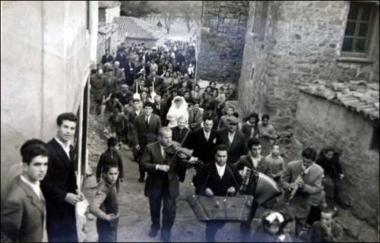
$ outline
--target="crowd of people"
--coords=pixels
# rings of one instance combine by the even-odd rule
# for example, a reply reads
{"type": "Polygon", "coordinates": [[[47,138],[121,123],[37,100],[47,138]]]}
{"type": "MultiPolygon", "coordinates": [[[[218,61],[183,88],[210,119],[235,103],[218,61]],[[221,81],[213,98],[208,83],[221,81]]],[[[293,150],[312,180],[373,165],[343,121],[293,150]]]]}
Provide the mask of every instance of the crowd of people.
{"type": "MultiPolygon", "coordinates": [[[[339,161],[339,152],[332,147],[327,147],[319,153],[312,147],[303,149],[300,160],[288,161],[282,156],[278,133],[270,121],[270,115],[253,112],[246,117],[242,117],[232,101],[236,99],[236,89],[233,85],[210,82],[208,86],[201,88],[195,79],[195,48],[193,42],[169,41],[163,46],[148,48],[141,44],[129,46],[120,45],[115,56],[107,52],[91,74],[91,112],[102,119],[108,128],[107,150],[100,156],[96,171],[98,185],[95,197],[90,203],[89,211],[97,217],[97,228],[100,242],[116,242],[119,217],[119,205],[118,200],[119,184],[125,180],[123,173],[123,158],[117,153],[120,148],[129,149],[133,152],[134,160],[139,166],[139,183],[145,183],[144,194],[148,199],[151,218],[151,225],[148,235],[155,238],[160,231],[161,241],[171,242],[171,232],[176,216],[176,200],[180,193],[179,183],[185,181],[186,171],[193,168],[196,173],[192,179],[195,194],[208,197],[243,194],[242,185],[246,169],[265,174],[281,188],[281,195],[264,202],[253,201],[248,220],[240,223],[240,237],[235,241],[274,242],[339,242],[342,236],[342,227],[334,218],[337,212],[336,205],[342,203],[339,196],[340,182],[344,176],[339,161]],[[259,206],[267,211],[261,216],[261,225],[255,229],[250,228],[259,206]]],[[[57,119],[57,136],[47,143],[36,139],[29,140],[20,148],[24,166],[23,174],[12,184],[1,218],[2,234],[12,240],[20,241],[78,242],[75,219],[75,205],[86,198],[76,187],[74,158],[71,142],[75,132],[77,120],[73,113],[63,113],[57,119]]],[[[226,221],[212,220],[206,223],[205,240],[212,242],[226,221]]]]}

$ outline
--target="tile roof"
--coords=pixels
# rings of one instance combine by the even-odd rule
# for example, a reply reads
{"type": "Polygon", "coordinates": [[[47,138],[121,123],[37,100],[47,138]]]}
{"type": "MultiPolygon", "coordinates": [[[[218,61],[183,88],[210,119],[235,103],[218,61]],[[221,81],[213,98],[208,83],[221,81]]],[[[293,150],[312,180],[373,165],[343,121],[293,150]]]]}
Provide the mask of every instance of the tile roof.
{"type": "Polygon", "coordinates": [[[328,100],[342,105],[349,109],[364,115],[372,120],[379,120],[379,83],[369,83],[363,80],[354,80],[347,82],[334,82],[323,80],[318,79],[310,83],[299,85],[299,90],[306,93],[327,99],[328,100]]]}
{"type": "Polygon", "coordinates": [[[119,1],[98,1],[98,7],[101,8],[111,8],[119,6],[121,6],[121,2],[119,1]]]}
{"type": "Polygon", "coordinates": [[[128,17],[123,16],[114,18],[114,22],[118,25],[118,31],[119,37],[120,39],[124,39],[126,33],[128,32],[127,38],[157,40],[160,38],[157,34],[152,31],[148,25],[148,24],[142,22],[142,21],[132,17],[128,17]]]}

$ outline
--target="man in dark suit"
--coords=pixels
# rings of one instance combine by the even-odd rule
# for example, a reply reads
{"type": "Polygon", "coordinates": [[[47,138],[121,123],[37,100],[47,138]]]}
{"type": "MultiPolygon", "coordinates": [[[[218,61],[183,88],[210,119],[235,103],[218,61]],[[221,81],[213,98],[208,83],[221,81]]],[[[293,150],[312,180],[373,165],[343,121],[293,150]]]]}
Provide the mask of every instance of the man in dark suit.
{"type": "Polygon", "coordinates": [[[15,178],[12,183],[7,195],[1,215],[1,231],[13,242],[47,242],[46,223],[46,213],[45,200],[40,188],[40,181],[45,177],[48,166],[48,151],[46,145],[43,141],[36,139],[32,139],[25,142],[20,148],[23,164],[23,173],[15,178]]]}
{"type": "Polygon", "coordinates": [[[125,70],[125,76],[126,82],[128,86],[132,86],[134,82],[135,78],[136,70],[135,65],[129,58],[128,60],[125,67],[124,72],[125,70]]]}
{"type": "Polygon", "coordinates": [[[109,50],[107,48],[105,52],[106,53],[102,56],[101,63],[103,64],[108,63],[112,63],[114,61],[114,57],[111,55],[109,50]]]}
{"type": "Polygon", "coordinates": [[[203,121],[203,128],[194,131],[189,135],[189,139],[186,140],[183,146],[194,150],[193,155],[198,158],[205,163],[212,162],[214,158],[213,154],[216,143],[216,138],[217,134],[213,127],[214,123],[213,121],[213,117],[209,116],[204,116],[203,121]]]}
{"type": "Polygon", "coordinates": [[[57,118],[57,136],[47,143],[49,154],[49,166],[46,177],[41,184],[42,190],[46,199],[47,217],[47,229],[49,242],[78,242],[76,225],[75,204],[84,199],[84,195],[77,191],[77,187],[75,173],[75,168],[73,158],[73,148],[70,144],[74,136],[77,122],[77,117],[72,113],[62,113],[57,118]]]}
{"type": "MultiPolygon", "coordinates": [[[[218,145],[215,149],[215,163],[211,163],[207,164],[194,176],[193,181],[196,190],[196,194],[206,195],[211,197],[214,196],[225,196],[228,194],[233,195],[237,192],[240,187],[242,180],[238,172],[227,163],[227,156],[228,158],[227,147],[224,145],[218,145]]],[[[211,221],[206,222],[206,241],[213,242],[216,234],[217,230],[223,227],[225,222],[223,221],[211,221]]]]}
{"type": "Polygon", "coordinates": [[[143,109],[141,101],[138,99],[133,99],[132,101],[132,105],[126,105],[124,108],[124,113],[127,118],[126,131],[126,133],[127,143],[130,148],[132,148],[133,154],[135,159],[133,160],[136,160],[138,153],[135,142],[136,132],[134,125],[135,120],[142,112],[143,114],[143,109]]]}
{"type": "Polygon", "coordinates": [[[222,130],[218,132],[217,140],[217,144],[223,144],[227,145],[228,149],[228,161],[226,161],[230,164],[234,163],[239,160],[240,156],[246,154],[246,149],[245,138],[243,134],[237,129],[238,125],[238,119],[233,116],[227,120],[228,124],[228,128],[222,130]]]}
{"type": "Polygon", "coordinates": [[[150,211],[152,224],[149,234],[150,237],[155,237],[160,229],[161,228],[161,239],[166,242],[170,241],[171,235],[171,229],[174,223],[176,212],[176,199],[179,194],[179,181],[184,182],[184,176],[187,166],[185,162],[181,160],[175,155],[176,151],[172,145],[172,132],[170,128],[166,127],[162,127],[159,133],[159,137],[158,141],[147,145],[141,160],[141,165],[148,171],[148,176],[146,181],[144,193],[149,199],[150,211]],[[163,203],[162,218],[162,228],[160,225],[161,204],[163,203]]]}
{"type": "Polygon", "coordinates": [[[158,114],[160,118],[162,123],[165,119],[166,121],[166,115],[164,111],[165,109],[163,101],[161,98],[161,96],[157,94],[154,98],[154,106],[153,113],[158,114]]]}
{"type": "Polygon", "coordinates": [[[189,108],[189,127],[194,131],[200,128],[201,128],[202,119],[203,115],[203,111],[200,109],[199,105],[199,101],[193,101],[195,100],[188,102],[189,105],[193,103],[194,104],[190,107],[189,108]]]}
{"type": "Polygon", "coordinates": [[[134,144],[136,145],[135,148],[138,152],[138,158],[136,158],[140,163],[139,169],[140,173],[139,182],[144,182],[145,175],[145,171],[141,165],[141,156],[147,144],[157,141],[158,133],[161,126],[161,121],[158,115],[152,113],[154,105],[150,102],[146,102],[144,105],[144,113],[135,118],[134,125],[136,131],[134,144]]]}
{"type": "Polygon", "coordinates": [[[182,144],[184,144],[188,138],[188,134],[190,131],[190,129],[186,127],[187,123],[187,120],[183,117],[182,116],[177,119],[177,126],[172,128],[172,140],[182,144]]]}
{"type": "Polygon", "coordinates": [[[120,66],[122,69],[123,67],[126,72],[127,60],[128,62],[125,50],[121,50],[117,55],[115,60],[119,62],[120,64],[120,66]]]}

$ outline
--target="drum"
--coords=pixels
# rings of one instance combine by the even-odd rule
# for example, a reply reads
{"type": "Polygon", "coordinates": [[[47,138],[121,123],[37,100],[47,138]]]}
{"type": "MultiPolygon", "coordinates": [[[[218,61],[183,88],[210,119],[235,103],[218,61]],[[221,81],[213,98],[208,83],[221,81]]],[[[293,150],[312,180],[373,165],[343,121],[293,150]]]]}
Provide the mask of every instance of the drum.
{"type": "Polygon", "coordinates": [[[196,216],[199,221],[219,220],[228,221],[244,221],[248,220],[251,207],[253,199],[253,196],[249,195],[239,195],[231,197],[215,196],[211,197],[198,195],[192,195],[187,197],[187,201],[192,209],[196,216]]]}
{"type": "Polygon", "coordinates": [[[280,195],[281,195],[281,191],[277,183],[270,177],[260,172],[255,172],[251,174],[249,182],[247,189],[245,193],[249,195],[253,195],[256,201],[260,204],[262,204],[280,195]]]}

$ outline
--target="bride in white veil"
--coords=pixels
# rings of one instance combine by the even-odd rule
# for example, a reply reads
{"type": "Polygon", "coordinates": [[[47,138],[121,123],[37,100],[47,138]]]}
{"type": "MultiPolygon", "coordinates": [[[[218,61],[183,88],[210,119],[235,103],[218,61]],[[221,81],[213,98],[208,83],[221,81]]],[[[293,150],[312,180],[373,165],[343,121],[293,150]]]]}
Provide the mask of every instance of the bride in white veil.
{"type": "Polygon", "coordinates": [[[184,97],[180,96],[175,96],[172,101],[171,107],[170,107],[166,117],[169,122],[167,126],[171,128],[177,126],[177,119],[182,116],[183,117],[184,117],[186,122],[188,122],[189,115],[188,110],[188,105],[184,97]]]}

